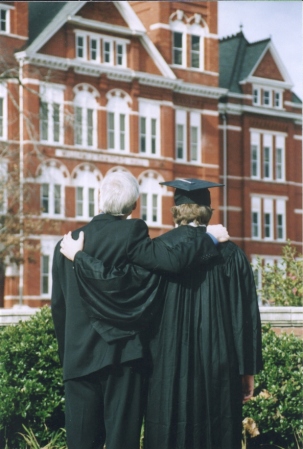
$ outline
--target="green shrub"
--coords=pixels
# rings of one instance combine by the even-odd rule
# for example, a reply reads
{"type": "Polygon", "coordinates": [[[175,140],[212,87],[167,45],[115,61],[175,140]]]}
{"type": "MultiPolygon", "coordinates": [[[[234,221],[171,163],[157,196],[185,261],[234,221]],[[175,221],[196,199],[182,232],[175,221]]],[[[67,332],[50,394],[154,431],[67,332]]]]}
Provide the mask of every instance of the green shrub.
{"type": "Polygon", "coordinates": [[[263,349],[264,369],[255,378],[255,386],[254,399],[245,404],[242,416],[253,418],[257,424],[260,435],[249,442],[249,447],[266,447],[300,448],[302,443],[303,425],[303,396],[302,392],[303,378],[302,355],[302,340],[292,334],[288,335],[284,333],[278,336],[267,326],[263,326],[263,349]]]}
{"type": "Polygon", "coordinates": [[[16,325],[5,328],[0,334],[0,447],[5,447],[5,441],[10,449],[25,448],[24,440],[19,433],[24,433],[23,425],[30,429],[42,445],[49,442],[58,429],[64,427],[64,395],[62,381],[62,373],[59,361],[57,348],[50,308],[44,307],[28,321],[20,322],[16,325]]]}

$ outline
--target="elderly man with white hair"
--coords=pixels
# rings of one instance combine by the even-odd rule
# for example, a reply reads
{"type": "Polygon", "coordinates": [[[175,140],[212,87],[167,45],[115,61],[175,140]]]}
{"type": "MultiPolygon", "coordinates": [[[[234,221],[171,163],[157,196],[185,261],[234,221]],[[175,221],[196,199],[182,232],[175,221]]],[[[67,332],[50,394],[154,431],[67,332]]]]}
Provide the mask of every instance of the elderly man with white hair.
{"type": "MultiPolygon", "coordinates": [[[[195,260],[207,260],[217,255],[216,247],[211,237],[198,227],[184,226],[173,230],[174,236],[167,244],[158,239],[150,240],[145,222],[139,219],[126,219],[134,210],[139,194],[139,186],[137,180],[128,172],[114,172],[105,177],[100,188],[101,213],[93,218],[91,222],[72,232],[72,238],[77,239],[85,233],[84,252],[97,259],[102,257],[105,267],[117,267],[113,279],[108,281],[111,293],[104,301],[105,312],[110,312],[103,320],[94,319],[91,313],[94,303],[89,309],[82,299],[76,279],[73,263],[64,257],[60,251],[64,241],[58,242],[54,252],[53,267],[52,313],[62,366],[65,391],[67,444],[69,449],[102,449],[105,443],[107,449],[138,449],[144,405],[146,381],[145,369],[146,349],[143,323],[148,321],[156,313],[154,297],[159,289],[155,287],[158,277],[152,273],[155,269],[177,274],[195,260]],[[133,272],[117,291],[116,275],[119,279],[119,270],[125,268],[128,262],[152,271],[145,273],[141,289],[135,296],[131,295],[133,272]],[[117,309],[113,309],[111,302],[115,299],[118,303],[117,309]],[[123,315],[129,318],[127,325],[123,324],[123,315]],[[127,302],[131,296],[134,302],[127,302]]],[[[228,238],[225,228],[219,226],[217,237],[224,240],[228,238]]]]}

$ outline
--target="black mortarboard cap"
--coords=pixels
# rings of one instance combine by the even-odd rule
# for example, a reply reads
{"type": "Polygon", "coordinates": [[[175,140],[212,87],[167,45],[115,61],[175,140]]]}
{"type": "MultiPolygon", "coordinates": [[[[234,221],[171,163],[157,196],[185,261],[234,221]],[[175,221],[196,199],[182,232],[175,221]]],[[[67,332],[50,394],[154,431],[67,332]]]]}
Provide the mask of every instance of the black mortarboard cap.
{"type": "Polygon", "coordinates": [[[198,179],[190,178],[184,179],[177,179],[172,181],[162,182],[160,184],[176,188],[174,196],[175,205],[188,204],[195,204],[207,206],[211,205],[210,193],[208,189],[214,187],[223,187],[225,184],[220,184],[208,181],[198,179]]]}

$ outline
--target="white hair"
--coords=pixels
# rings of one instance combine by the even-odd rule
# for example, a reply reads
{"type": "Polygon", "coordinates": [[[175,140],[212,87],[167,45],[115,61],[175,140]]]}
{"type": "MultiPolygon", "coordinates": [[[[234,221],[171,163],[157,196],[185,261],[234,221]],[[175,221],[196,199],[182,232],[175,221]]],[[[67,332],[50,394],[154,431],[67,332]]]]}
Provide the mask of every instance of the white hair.
{"type": "Polygon", "coordinates": [[[102,212],[117,216],[128,215],[131,213],[139,196],[139,184],[135,177],[129,172],[118,171],[108,174],[102,181],[100,189],[100,208],[102,212]]]}

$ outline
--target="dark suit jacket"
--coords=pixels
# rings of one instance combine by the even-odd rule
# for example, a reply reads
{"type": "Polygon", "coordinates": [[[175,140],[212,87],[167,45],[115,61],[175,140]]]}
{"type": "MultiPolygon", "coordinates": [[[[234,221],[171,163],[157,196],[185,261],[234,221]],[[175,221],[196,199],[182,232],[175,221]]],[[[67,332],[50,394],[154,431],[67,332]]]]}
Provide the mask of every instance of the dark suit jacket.
{"type": "MultiPolygon", "coordinates": [[[[53,319],[58,342],[60,359],[63,365],[63,374],[64,380],[83,376],[112,364],[117,364],[144,357],[144,348],[140,333],[129,333],[129,337],[109,343],[96,331],[88,314],[78,288],[72,262],[65,258],[60,252],[60,241],[55,248],[53,264],[53,285],[51,302],[53,319]]],[[[136,219],[125,220],[106,214],[101,214],[93,218],[89,224],[73,232],[73,237],[77,239],[81,230],[85,233],[84,251],[94,257],[102,259],[105,265],[123,268],[128,261],[150,270],[159,270],[177,273],[190,264],[197,256],[197,252],[208,258],[216,254],[216,249],[210,237],[198,228],[187,226],[182,226],[171,232],[176,234],[176,239],[170,238],[167,245],[159,239],[151,240],[148,235],[148,229],[144,221],[136,219]]]]}

